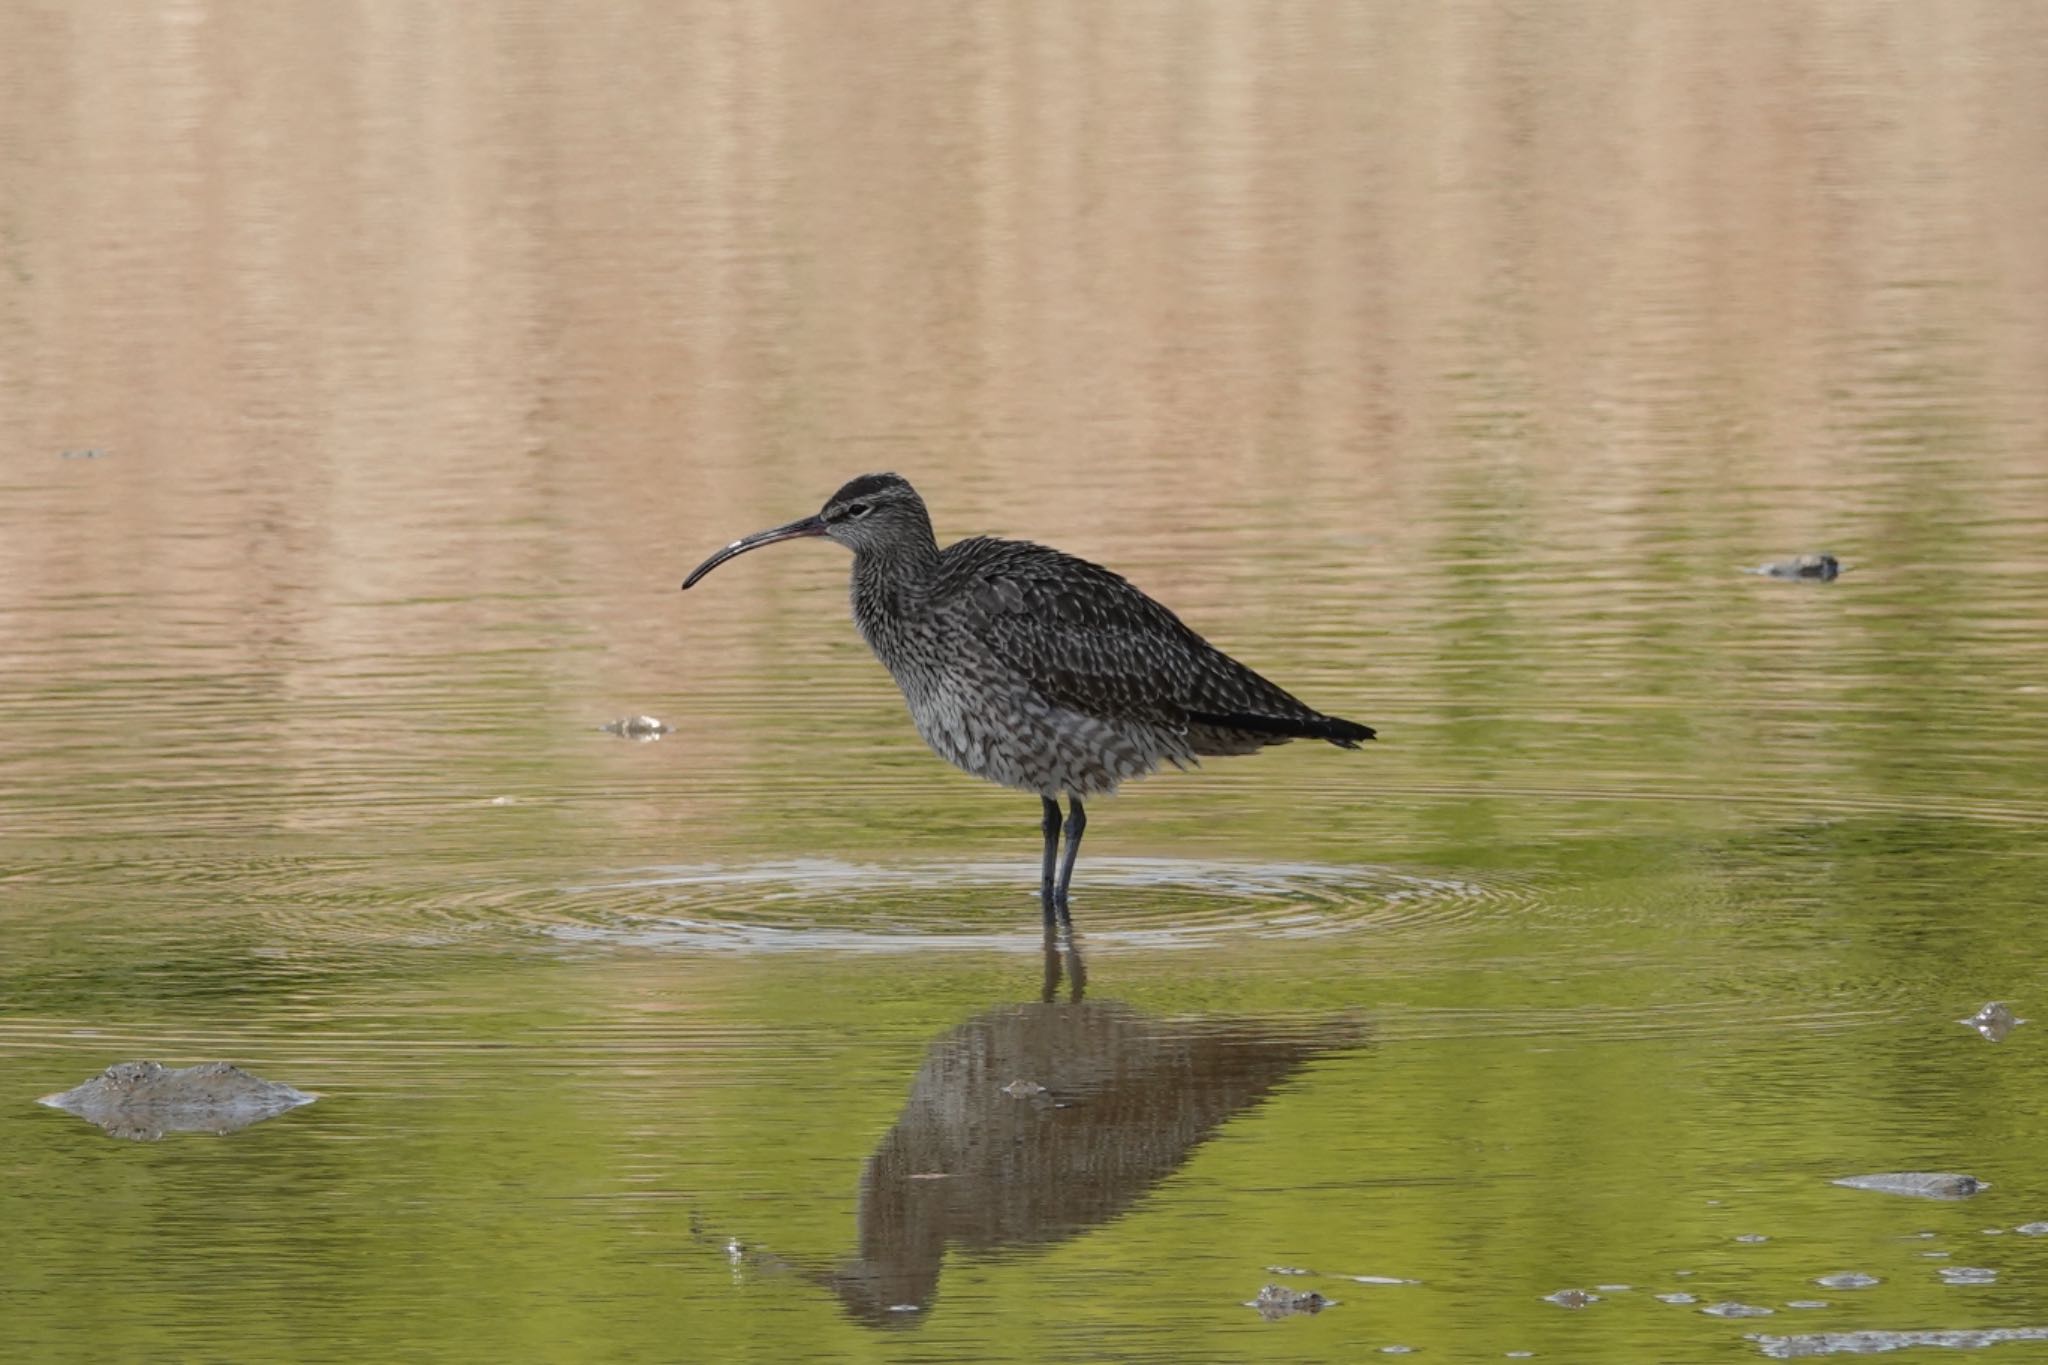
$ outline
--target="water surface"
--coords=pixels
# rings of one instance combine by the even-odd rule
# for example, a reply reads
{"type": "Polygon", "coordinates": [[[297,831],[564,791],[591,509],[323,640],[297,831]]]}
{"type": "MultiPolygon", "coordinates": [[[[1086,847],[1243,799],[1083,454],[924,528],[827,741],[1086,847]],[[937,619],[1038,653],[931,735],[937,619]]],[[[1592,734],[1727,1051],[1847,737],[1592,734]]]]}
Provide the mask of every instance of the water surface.
{"type": "Polygon", "coordinates": [[[1857,1345],[2018,1359],[2047,1323],[2048,1188],[2041,1024],[1992,1043],[1958,1022],[1992,999],[2048,1016],[2048,500],[2047,13],[2025,5],[1525,5],[1403,4],[8,6],[0,19],[0,1356],[259,1359],[1350,1359],[1405,1345],[1438,1360],[1721,1361],[1857,1345]],[[681,574],[733,536],[805,514],[848,475],[879,467],[914,479],[944,535],[1023,534],[1107,562],[1312,703],[1380,728],[1364,753],[1301,745],[1145,782],[1094,808],[1076,896],[1080,957],[1047,956],[1036,923],[1037,808],[932,759],[846,619],[842,552],[806,543],[747,557],[681,597],[681,574]],[[241,1132],[126,1143],[33,1102],[121,1060],[229,1061],[322,1098],[241,1132]],[[1955,1202],[1836,1187],[1839,1176],[1963,1171],[1990,1188],[1955,1202]],[[1835,582],[1771,581],[1742,568],[1827,551],[1849,568],[1835,582]],[[1244,1305],[1272,1282],[1338,1301],[1273,1321],[1244,1305]],[[673,728],[650,743],[599,728],[643,713],[673,728]]]}

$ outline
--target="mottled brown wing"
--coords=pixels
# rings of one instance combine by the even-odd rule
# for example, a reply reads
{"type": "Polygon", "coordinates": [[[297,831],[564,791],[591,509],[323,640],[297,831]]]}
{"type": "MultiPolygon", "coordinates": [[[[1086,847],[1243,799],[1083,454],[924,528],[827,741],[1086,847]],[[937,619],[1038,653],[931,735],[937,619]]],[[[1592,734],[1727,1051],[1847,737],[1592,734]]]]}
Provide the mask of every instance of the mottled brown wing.
{"type": "Polygon", "coordinates": [[[1169,610],[1108,569],[1048,548],[1023,542],[983,540],[962,556],[943,598],[952,624],[976,638],[1006,667],[1055,704],[1098,717],[1183,727],[1206,726],[1274,737],[1369,738],[1370,730],[1340,723],[1360,736],[1323,733],[1317,723],[1329,720],[1208,643],[1169,610]]]}

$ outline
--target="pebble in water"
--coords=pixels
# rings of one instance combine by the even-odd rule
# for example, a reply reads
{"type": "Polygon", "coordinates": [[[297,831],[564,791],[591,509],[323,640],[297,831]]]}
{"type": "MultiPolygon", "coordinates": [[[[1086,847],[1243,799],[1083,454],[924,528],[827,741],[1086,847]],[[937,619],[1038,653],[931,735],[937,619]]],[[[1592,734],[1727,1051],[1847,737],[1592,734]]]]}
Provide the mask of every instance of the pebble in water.
{"type": "Polygon", "coordinates": [[[657,718],[649,715],[635,715],[614,720],[599,727],[601,731],[621,737],[643,742],[659,740],[663,735],[673,732],[673,728],[657,718]]]}
{"type": "Polygon", "coordinates": [[[1833,1289],[1850,1289],[1865,1288],[1881,1283],[1880,1278],[1860,1271],[1844,1271],[1818,1277],[1814,1280],[1814,1284],[1833,1289]]]}
{"type": "Polygon", "coordinates": [[[1297,1314],[1315,1314],[1336,1303],[1315,1291],[1298,1291],[1282,1285],[1268,1284],[1262,1288],[1257,1298],[1246,1305],[1255,1308],[1266,1318],[1274,1319],[1297,1314]]]}
{"type": "Polygon", "coordinates": [[[1771,561],[1743,571],[1776,579],[1832,581],[1843,571],[1838,559],[1830,553],[1801,554],[1794,559],[1771,561]]]}
{"type": "Polygon", "coordinates": [[[1556,1291],[1549,1295],[1544,1296],[1544,1300],[1562,1307],[1573,1309],[1580,1309],[1600,1300],[1600,1295],[1581,1289],[1569,1288],[1556,1291]]]}
{"type": "Polygon", "coordinates": [[[1952,1285],[1982,1285],[1996,1283],[1999,1272],[1994,1268],[1957,1266],[1943,1266],[1936,1269],[1943,1282],[1952,1285]]]}
{"type": "Polygon", "coordinates": [[[1745,1318],[1772,1315],[1774,1310],[1766,1307],[1731,1301],[1727,1301],[1705,1307],[1699,1310],[1702,1314],[1725,1318],[1745,1318]]]}
{"type": "MultiPolygon", "coordinates": [[[[1040,1084],[1019,1078],[1002,1087],[1001,1092],[1016,1099],[1028,1098],[1043,1094],[1047,1088],[1040,1084]]],[[[1279,1272],[1283,1273],[1309,1273],[1307,1272],[1279,1272]]]]}
{"type": "Polygon", "coordinates": [[[1940,1199],[1958,1199],[1970,1197],[1990,1187],[1989,1183],[1967,1174],[1940,1172],[1895,1172],[1838,1178],[1830,1182],[1839,1186],[1918,1197],[1940,1199]]]}
{"type": "Polygon", "coordinates": [[[1990,1042],[2001,1042],[2017,1027],[2028,1021],[2018,1017],[2003,1003],[1995,1001],[1986,1004],[1975,1013],[1957,1022],[1974,1030],[1990,1042]]]}

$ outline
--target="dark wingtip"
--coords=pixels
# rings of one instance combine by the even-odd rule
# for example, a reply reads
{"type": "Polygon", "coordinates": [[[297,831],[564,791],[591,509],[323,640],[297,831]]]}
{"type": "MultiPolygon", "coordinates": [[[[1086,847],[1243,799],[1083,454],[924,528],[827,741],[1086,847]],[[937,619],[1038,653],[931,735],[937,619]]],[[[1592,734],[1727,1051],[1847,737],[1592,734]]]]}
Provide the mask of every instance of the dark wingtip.
{"type": "Polygon", "coordinates": [[[1373,727],[1329,717],[1330,732],[1322,736],[1339,747],[1357,750],[1360,741],[1376,740],[1376,732],[1373,727]]]}
{"type": "Polygon", "coordinates": [[[1372,727],[1335,717],[1320,715],[1278,717],[1246,713],[1188,712],[1188,720],[1221,728],[1293,738],[1323,739],[1342,748],[1356,748],[1359,741],[1375,739],[1377,733],[1372,727]]]}

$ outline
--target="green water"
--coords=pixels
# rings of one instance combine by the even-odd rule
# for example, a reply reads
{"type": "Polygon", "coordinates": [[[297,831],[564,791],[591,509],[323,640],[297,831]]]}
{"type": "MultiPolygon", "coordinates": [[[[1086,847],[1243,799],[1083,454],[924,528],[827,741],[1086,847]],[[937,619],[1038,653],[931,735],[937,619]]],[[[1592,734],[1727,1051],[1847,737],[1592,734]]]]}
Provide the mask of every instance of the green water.
{"type": "Polygon", "coordinates": [[[1853,24],[1827,6],[1734,8],[1715,20],[1470,3],[1425,20],[1407,6],[895,8],[858,27],[820,7],[649,7],[603,19],[503,4],[449,27],[323,12],[179,24],[142,6],[0,21],[0,50],[22,52],[0,157],[0,624],[0,1356],[10,1360],[1352,1360],[1404,1345],[1429,1360],[1754,1360],[1800,1334],[2048,1328],[2048,1175],[2048,1024],[1993,1042],[1957,1022],[1991,1000],[2048,1016],[2048,418],[2037,379],[2048,336],[2037,258],[2043,25],[1994,6],[1931,35],[1911,7],[1853,24]],[[1091,807],[1070,953],[1039,934],[1037,802],[966,779],[928,754],[846,618],[843,554],[812,542],[763,550],[679,595],[680,576],[726,540],[810,512],[845,476],[884,466],[918,482],[942,535],[1021,534],[1109,563],[1310,703],[1379,727],[1360,754],[1304,744],[1148,780],[1091,807]],[[232,1062],[322,1098],[242,1130],[126,1142],[34,1101],[128,1059],[232,1062]],[[1968,1172],[1990,1188],[1946,1202],[1836,1187],[1837,1176],[1968,1172]],[[1834,583],[1770,581],[1740,567],[1826,549],[1851,569],[1834,583]],[[1338,1302],[1272,1321],[1246,1303],[1277,1282],[1338,1302]],[[643,712],[674,728],[644,744],[599,729],[643,712]]]}

